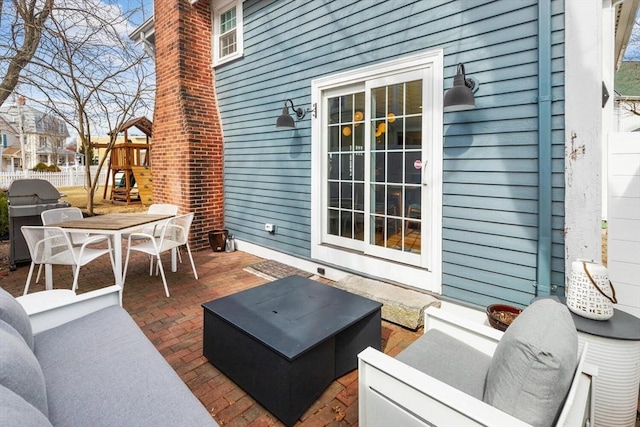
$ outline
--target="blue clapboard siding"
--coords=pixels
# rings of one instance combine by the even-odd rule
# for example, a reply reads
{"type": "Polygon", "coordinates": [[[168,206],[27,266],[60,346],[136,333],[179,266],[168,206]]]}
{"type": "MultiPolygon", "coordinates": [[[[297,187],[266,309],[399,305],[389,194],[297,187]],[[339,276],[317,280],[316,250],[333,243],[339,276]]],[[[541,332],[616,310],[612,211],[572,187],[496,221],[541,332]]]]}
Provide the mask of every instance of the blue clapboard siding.
{"type": "MultiPolygon", "coordinates": [[[[534,44],[532,51],[511,53],[502,58],[491,56],[476,61],[496,64],[494,69],[488,69],[486,74],[496,76],[495,93],[485,93],[484,79],[480,73],[481,89],[477,94],[477,111],[445,115],[444,208],[443,250],[444,295],[484,306],[499,299],[525,306],[536,293],[538,185],[537,164],[538,149],[537,72],[537,51],[534,44]]],[[[564,248],[563,243],[564,187],[564,134],[562,72],[562,11],[557,1],[554,5],[552,62],[553,78],[552,132],[553,182],[552,284],[562,287],[564,282],[564,248]]],[[[530,9],[532,20],[537,16],[537,6],[533,2],[530,9]]],[[[474,68],[465,61],[467,72],[472,75],[474,68]]]]}
{"type": "MultiPolygon", "coordinates": [[[[216,91],[224,130],[225,204],[225,226],[239,238],[295,255],[310,258],[310,247],[311,223],[311,154],[310,117],[296,123],[297,131],[275,130],[275,121],[282,110],[284,100],[290,97],[298,108],[310,106],[310,84],[313,79],[437,48],[445,50],[445,88],[451,87],[457,63],[464,62],[468,74],[480,81],[475,110],[444,115],[443,261],[443,292],[446,296],[482,306],[499,300],[524,305],[535,295],[538,206],[538,8],[535,0],[419,1],[364,1],[348,0],[320,1],[250,0],[244,2],[244,58],[216,67],[216,91]],[[278,228],[274,235],[264,232],[264,223],[274,223],[278,228]]],[[[561,287],[564,281],[564,202],[563,3],[559,0],[552,2],[552,86],[553,202],[552,283],[561,287]]]]}

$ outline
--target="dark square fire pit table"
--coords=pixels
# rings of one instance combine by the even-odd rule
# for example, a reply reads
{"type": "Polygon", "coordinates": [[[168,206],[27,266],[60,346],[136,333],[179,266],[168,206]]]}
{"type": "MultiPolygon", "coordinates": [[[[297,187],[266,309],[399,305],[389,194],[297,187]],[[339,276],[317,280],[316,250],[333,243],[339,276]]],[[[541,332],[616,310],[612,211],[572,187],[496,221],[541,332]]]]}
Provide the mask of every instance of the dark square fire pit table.
{"type": "Polygon", "coordinates": [[[298,276],[290,276],[285,278],[203,304],[204,312],[203,354],[208,360],[287,425],[292,425],[316,399],[332,381],[357,367],[357,354],[368,346],[381,349],[381,304],[360,296],[298,276]]]}

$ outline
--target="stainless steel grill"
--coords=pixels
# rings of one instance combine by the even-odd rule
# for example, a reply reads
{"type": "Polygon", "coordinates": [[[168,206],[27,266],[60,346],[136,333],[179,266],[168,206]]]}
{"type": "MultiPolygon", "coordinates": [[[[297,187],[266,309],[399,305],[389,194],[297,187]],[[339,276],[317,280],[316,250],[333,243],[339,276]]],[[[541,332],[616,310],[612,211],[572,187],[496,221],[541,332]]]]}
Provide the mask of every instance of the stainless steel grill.
{"type": "Polygon", "coordinates": [[[68,202],[59,201],[61,195],[55,187],[46,180],[34,179],[22,179],[13,181],[8,190],[8,206],[10,249],[10,270],[16,270],[16,263],[27,262],[31,260],[27,245],[20,227],[27,225],[42,225],[40,214],[46,210],[70,206],[68,202]]]}

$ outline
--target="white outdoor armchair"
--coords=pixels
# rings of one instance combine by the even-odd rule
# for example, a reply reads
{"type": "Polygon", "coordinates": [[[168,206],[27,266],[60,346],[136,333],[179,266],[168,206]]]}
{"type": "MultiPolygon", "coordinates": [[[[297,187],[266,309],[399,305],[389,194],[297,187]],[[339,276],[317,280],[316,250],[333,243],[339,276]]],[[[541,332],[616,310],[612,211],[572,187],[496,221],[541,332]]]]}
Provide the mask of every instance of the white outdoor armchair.
{"type": "MultiPolygon", "coordinates": [[[[155,257],[157,261],[157,267],[161,274],[166,296],[170,296],[161,259],[161,253],[175,249],[176,250],[181,246],[185,245],[187,249],[193,272],[195,278],[198,279],[197,273],[188,242],[188,237],[194,214],[190,213],[171,218],[162,226],[158,227],[155,232],[146,233],[142,232],[138,233],[131,233],[128,237],[128,245],[122,281],[124,287],[131,251],[139,251],[155,257]]],[[[150,266],[150,276],[153,270],[150,266]]]]}
{"type": "Polygon", "coordinates": [[[510,426],[589,426],[593,422],[594,408],[594,391],[597,368],[585,362],[588,349],[587,343],[578,351],[575,327],[566,308],[548,299],[543,302],[535,302],[519,316],[504,334],[487,326],[467,320],[441,309],[430,307],[425,311],[425,334],[395,358],[369,347],[359,354],[359,424],[364,427],[379,426],[510,426]]]}
{"type": "Polygon", "coordinates": [[[70,236],[62,228],[46,226],[22,226],[22,231],[28,246],[31,258],[31,263],[23,295],[27,294],[35,265],[69,265],[74,267],[73,291],[77,290],[80,267],[85,265],[103,255],[109,254],[115,279],[115,267],[111,239],[106,239],[108,248],[97,248],[88,246],[105,240],[103,236],[87,237],[82,245],[76,247],[72,242],[70,236]]]}

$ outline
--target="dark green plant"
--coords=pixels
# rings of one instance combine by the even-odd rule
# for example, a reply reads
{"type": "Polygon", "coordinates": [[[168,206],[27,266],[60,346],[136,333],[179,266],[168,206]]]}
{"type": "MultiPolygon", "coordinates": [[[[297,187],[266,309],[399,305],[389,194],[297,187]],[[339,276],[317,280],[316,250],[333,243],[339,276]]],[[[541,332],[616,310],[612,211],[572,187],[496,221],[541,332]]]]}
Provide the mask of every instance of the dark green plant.
{"type": "Polygon", "coordinates": [[[0,189],[0,236],[4,236],[8,232],[9,228],[8,209],[8,196],[5,191],[0,189]]]}
{"type": "Polygon", "coordinates": [[[38,172],[60,172],[60,170],[58,166],[54,165],[48,165],[44,162],[40,162],[33,167],[32,170],[38,172]]]}
{"type": "Polygon", "coordinates": [[[38,172],[43,172],[47,171],[48,165],[42,162],[40,162],[33,167],[32,170],[38,172]]]}

